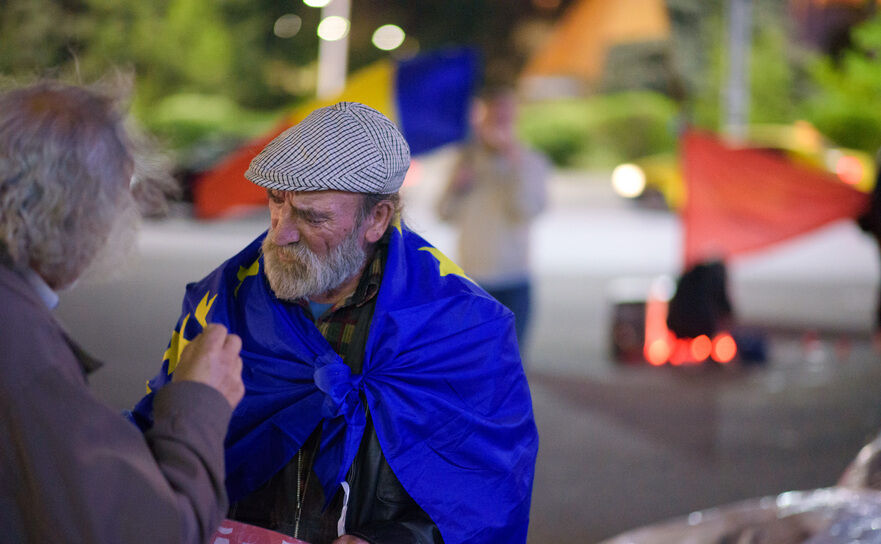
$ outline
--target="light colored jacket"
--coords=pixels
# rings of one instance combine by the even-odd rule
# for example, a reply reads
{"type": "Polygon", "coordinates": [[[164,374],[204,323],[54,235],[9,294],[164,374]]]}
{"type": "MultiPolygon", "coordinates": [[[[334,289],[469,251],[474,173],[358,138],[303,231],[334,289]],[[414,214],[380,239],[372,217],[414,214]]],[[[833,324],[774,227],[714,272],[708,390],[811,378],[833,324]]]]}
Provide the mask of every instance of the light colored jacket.
{"type": "Polygon", "coordinates": [[[470,277],[486,288],[501,287],[526,280],[529,276],[530,227],[533,220],[546,206],[547,198],[546,181],[549,171],[548,162],[541,154],[521,147],[514,158],[494,152],[474,142],[465,147],[457,164],[453,169],[448,186],[438,203],[438,213],[441,219],[453,222],[458,228],[458,263],[470,277]]]}

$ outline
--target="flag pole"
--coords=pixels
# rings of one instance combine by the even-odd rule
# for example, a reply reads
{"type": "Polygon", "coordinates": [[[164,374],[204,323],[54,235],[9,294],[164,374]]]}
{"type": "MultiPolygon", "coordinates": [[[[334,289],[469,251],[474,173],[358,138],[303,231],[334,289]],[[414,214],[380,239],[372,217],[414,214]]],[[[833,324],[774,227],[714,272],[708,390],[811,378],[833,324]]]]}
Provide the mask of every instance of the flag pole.
{"type": "Polygon", "coordinates": [[[746,129],[749,118],[750,97],[749,59],[751,51],[752,13],[752,0],[728,0],[728,43],[728,78],[723,97],[725,116],[724,132],[730,137],[737,141],[743,141],[746,136],[746,129]]]}
{"type": "MultiPolygon", "coordinates": [[[[332,41],[319,38],[318,66],[317,75],[316,94],[318,98],[328,98],[339,94],[345,86],[346,82],[349,33],[347,31],[342,38],[332,41]]],[[[333,0],[321,9],[321,20],[323,21],[331,16],[339,16],[350,22],[350,0],[333,0]]]]}

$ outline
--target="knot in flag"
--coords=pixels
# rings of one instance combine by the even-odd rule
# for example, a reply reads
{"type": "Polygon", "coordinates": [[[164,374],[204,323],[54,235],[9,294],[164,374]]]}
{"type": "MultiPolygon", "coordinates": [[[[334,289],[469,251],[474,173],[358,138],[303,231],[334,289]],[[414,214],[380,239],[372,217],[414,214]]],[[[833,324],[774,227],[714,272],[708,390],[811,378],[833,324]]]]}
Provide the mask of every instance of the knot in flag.
{"type": "Polygon", "coordinates": [[[343,416],[347,422],[351,422],[360,403],[359,392],[362,376],[353,374],[348,366],[342,362],[339,356],[333,353],[329,353],[320,357],[316,361],[317,366],[313,375],[316,386],[326,395],[322,410],[324,417],[333,418],[343,416]]]}

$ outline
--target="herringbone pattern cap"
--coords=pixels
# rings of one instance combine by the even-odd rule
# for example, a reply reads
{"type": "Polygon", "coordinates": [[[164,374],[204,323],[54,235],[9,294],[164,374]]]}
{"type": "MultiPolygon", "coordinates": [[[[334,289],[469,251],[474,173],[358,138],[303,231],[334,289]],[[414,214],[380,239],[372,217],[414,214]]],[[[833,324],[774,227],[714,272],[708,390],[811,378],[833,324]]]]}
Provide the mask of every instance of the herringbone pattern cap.
{"type": "Polygon", "coordinates": [[[387,117],[372,108],[356,102],[341,102],[315,110],[301,122],[287,130],[273,140],[254,158],[245,174],[246,178],[256,184],[270,189],[298,191],[339,190],[348,192],[389,194],[397,191],[402,184],[410,162],[409,147],[401,133],[387,117]]]}

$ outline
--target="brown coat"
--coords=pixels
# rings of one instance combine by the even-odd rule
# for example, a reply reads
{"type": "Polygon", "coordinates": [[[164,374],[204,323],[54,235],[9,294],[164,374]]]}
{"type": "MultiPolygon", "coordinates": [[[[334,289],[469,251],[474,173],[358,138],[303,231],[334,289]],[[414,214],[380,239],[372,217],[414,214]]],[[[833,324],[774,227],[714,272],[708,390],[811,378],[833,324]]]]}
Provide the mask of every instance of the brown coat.
{"type": "Polygon", "coordinates": [[[155,396],[155,426],[145,434],[89,393],[83,372],[90,369],[87,357],[68,339],[43,302],[19,274],[0,265],[0,466],[0,542],[162,543],[204,542],[212,535],[228,505],[223,484],[223,441],[231,411],[222,395],[210,387],[193,382],[172,383],[155,396]]]}

